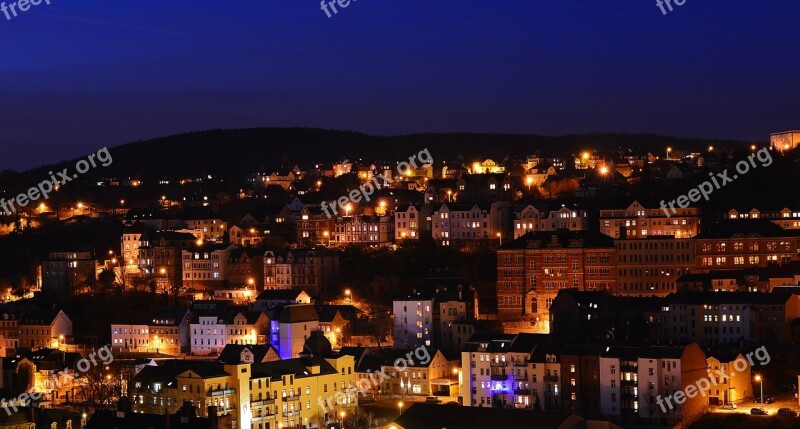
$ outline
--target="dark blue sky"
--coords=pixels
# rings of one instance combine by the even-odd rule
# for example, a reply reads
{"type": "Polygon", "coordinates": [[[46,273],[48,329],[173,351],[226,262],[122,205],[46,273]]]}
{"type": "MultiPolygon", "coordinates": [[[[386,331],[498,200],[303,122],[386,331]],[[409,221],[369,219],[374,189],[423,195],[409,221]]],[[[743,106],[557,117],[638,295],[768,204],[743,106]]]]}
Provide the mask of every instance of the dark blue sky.
{"type": "Polygon", "coordinates": [[[691,137],[766,139],[770,131],[800,127],[800,3],[796,0],[690,0],[664,17],[653,0],[460,0],[358,0],[332,18],[327,18],[316,0],[183,1],[54,0],[8,21],[0,14],[0,168],[21,169],[84,154],[102,147],[179,132],[222,127],[277,126],[311,126],[390,134],[429,131],[488,131],[517,133],[560,134],[596,131],[644,132],[691,137]]]}

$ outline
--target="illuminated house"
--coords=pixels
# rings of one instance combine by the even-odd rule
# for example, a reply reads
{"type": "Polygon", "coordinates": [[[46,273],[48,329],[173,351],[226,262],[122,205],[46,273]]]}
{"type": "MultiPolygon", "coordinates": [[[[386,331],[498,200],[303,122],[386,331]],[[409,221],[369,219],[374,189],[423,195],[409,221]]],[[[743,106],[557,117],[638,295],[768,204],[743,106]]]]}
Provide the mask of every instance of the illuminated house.
{"type": "Polygon", "coordinates": [[[773,150],[777,150],[782,152],[794,149],[800,144],[800,131],[795,130],[793,131],[789,131],[774,133],[770,134],[770,145],[773,150]]]}
{"type": "Polygon", "coordinates": [[[613,240],[602,234],[585,231],[573,232],[560,230],[555,232],[543,232],[529,233],[509,243],[504,244],[497,252],[497,283],[498,309],[502,320],[526,319],[541,325],[540,332],[549,332],[549,308],[560,289],[574,288],[582,291],[603,290],[615,291],[616,287],[616,258],[613,240]]]}
{"type": "Polygon", "coordinates": [[[73,324],[70,318],[61,310],[39,310],[27,312],[21,317],[18,323],[19,331],[19,346],[23,348],[28,348],[35,350],[42,348],[57,348],[64,342],[65,338],[72,336],[73,332],[73,324]]]}
{"type": "Polygon", "coordinates": [[[766,267],[770,264],[784,264],[797,261],[800,250],[800,230],[784,230],[767,219],[744,220],[723,222],[706,228],[694,240],[696,261],[695,266],[699,269],[707,270],[714,269],[738,269],[743,268],[766,267]]]}
{"type": "Polygon", "coordinates": [[[337,252],[314,249],[293,249],[289,250],[270,250],[266,251],[263,258],[264,264],[264,290],[287,289],[308,290],[313,296],[321,293],[334,284],[339,275],[339,256],[337,252]]]}
{"type": "Polygon", "coordinates": [[[544,204],[535,206],[531,205],[523,206],[516,206],[514,210],[513,233],[513,238],[516,239],[529,232],[544,231],[555,231],[559,229],[563,229],[573,231],[582,231],[588,229],[588,211],[581,209],[572,203],[568,206],[564,204],[558,205],[550,205],[544,204]]]}
{"type": "Polygon", "coordinates": [[[700,209],[695,207],[680,208],[675,206],[677,213],[673,214],[671,210],[667,207],[671,216],[667,217],[666,213],[657,202],[647,207],[638,201],[634,201],[624,209],[616,208],[600,209],[600,232],[613,238],[639,238],[651,236],[672,236],[679,239],[691,238],[698,234],[700,226],[700,209]]]}

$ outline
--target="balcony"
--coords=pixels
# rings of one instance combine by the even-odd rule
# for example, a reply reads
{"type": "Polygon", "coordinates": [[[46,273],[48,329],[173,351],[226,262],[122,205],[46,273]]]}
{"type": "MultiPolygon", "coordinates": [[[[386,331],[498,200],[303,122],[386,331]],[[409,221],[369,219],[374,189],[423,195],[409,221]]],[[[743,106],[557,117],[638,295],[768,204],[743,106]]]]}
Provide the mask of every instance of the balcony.
{"type": "Polygon", "coordinates": [[[518,360],[520,361],[513,361],[513,365],[516,367],[527,367],[527,362],[523,360],[518,360]]]}
{"type": "Polygon", "coordinates": [[[300,414],[300,410],[296,410],[292,411],[282,412],[283,417],[288,417],[299,416],[300,414]]]}
{"type": "Polygon", "coordinates": [[[261,406],[268,405],[274,405],[275,403],[275,399],[272,399],[268,398],[266,399],[260,399],[252,401],[251,402],[251,407],[261,406]]]}
{"type": "Polygon", "coordinates": [[[545,375],[542,379],[546,382],[558,382],[558,375],[545,375]]]}
{"type": "Polygon", "coordinates": [[[282,397],[282,400],[285,401],[300,401],[301,399],[299,394],[295,394],[295,395],[286,396],[282,397]]]}
{"type": "Polygon", "coordinates": [[[490,361],[490,366],[493,367],[506,367],[508,366],[508,362],[506,361],[490,361]]]}
{"type": "Polygon", "coordinates": [[[493,373],[491,376],[491,380],[496,381],[503,381],[507,380],[508,376],[507,374],[503,373],[493,373]]]}
{"type": "Polygon", "coordinates": [[[514,392],[515,395],[526,396],[532,395],[531,394],[531,390],[529,389],[515,389],[514,392]]]}
{"type": "Polygon", "coordinates": [[[224,389],[210,390],[207,392],[207,396],[210,397],[233,395],[236,393],[236,389],[232,389],[228,388],[230,389],[224,389]]]}

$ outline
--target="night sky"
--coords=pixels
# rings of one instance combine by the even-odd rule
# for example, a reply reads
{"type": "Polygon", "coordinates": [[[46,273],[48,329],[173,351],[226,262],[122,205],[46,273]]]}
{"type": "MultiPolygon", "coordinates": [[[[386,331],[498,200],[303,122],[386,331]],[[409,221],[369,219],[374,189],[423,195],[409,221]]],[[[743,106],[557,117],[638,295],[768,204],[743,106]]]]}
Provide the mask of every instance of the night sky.
{"type": "Polygon", "coordinates": [[[596,131],[645,132],[675,136],[766,140],[770,131],[800,128],[800,0],[690,0],[665,16],[652,0],[461,0],[358,0],[328,19],[317,0],[166,0],[51,0],[9,21],[0,13],[0,168],[22,169],[85,154],[102,147],[192,130],[262,126],[309,126],[391,134],[431,131],[480,131],[555,135],[596,131]]]}

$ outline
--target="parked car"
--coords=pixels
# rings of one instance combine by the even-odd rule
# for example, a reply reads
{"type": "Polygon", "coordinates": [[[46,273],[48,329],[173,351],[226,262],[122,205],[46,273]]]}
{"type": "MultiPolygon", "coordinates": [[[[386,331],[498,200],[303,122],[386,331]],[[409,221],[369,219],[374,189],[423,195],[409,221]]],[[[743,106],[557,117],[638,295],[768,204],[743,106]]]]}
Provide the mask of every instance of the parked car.
{"type": "Polygon", "coordinates": [[[738,405],[730,403],[732,404],[725,404],[720,407],[721,409],[728,410],[733,410],[737,409],[737,406],[738,405]]]}
{"type": "Polygon", "coordinates": [[[433,396],[429,396],[427,397],[426,398],[426,403],[432,403],[437,404],[441,402],[441,399],[437,397],[433,396]]]}
{"type": "Polygon", "coordinates": [[[753,408],[750,410],[750,414],[753,415],[768,415],[768,413],[766,411],[761,408],[753,408]]]}
{"type": "Polygon", "coordinates": [[[777,414],[778,416],[791,417],[797,417],[797,412],[796,412],[789,408],[782,408],[778,409],[777,414]]]}

